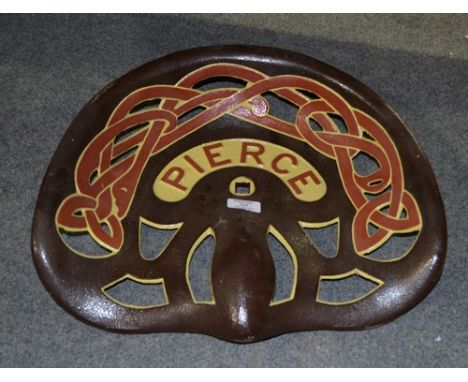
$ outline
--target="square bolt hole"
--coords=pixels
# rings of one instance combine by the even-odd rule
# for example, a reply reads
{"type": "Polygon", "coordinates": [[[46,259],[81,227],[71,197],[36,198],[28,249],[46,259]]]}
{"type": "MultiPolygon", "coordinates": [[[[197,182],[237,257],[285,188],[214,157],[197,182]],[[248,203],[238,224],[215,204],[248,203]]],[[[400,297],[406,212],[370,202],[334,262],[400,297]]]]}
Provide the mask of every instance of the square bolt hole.
{"type": "Polygon", "coordinates": [[[246,182],[236,182],[235,185],[235,193],[239,195],[250,195],[251,193],[251,187],[250,183],[246,182]]]}

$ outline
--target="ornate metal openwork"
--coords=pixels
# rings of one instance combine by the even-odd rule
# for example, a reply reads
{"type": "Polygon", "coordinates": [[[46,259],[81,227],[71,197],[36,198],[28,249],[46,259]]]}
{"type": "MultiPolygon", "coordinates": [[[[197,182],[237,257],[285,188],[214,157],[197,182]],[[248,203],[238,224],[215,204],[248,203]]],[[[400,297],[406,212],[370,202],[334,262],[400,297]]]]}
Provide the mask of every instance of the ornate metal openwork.
{"type": "Polygon", "coordinates": [[[60,305],[78,317],[103,328],[129,332],[182,331],[200,332],[235,341],[253,341],[290,331],[321,329],[348,329],[369,327],[394,319],[420,301],[437,282],[444,262],[446,233],[442,203],[429,164],[408,130],[389,107],[366,87],[340,71],[305,56],[274,49],[235,46],[206,48],[176,53],[136,69],[102,90],[79,114],[64,137],[48,169],[39,198],[33,229],[33,256],[42,281],[60,305]],[[209,273],[211,297],[200,301],[195,295],[189,270],[196,250],[208,236],[214,239],[214,252],[209,273]],[[112,288],[124,282],[161,287],[161,301],[147,305],[123,302],[109,294],[112,288]],[[272,235],[288,254],[292,267],[292,281],[289,293],[283,299],[274,299],[279,274],[267,242],[272,235]],[[170,240],[151,257],[141,255],[141,225],[172,232],[170,240]],[[366,292],[356,296],[332,299],[324,297],[326,283],[358,279],[371,285],[366,292]],[[336,225],[336,253],[326,257],[306,231],[336,225]],[[393,239],[402,236],[413,237],[407,250],[396,249],[391,256],[380,257],[375,254],[393,239]],[[101,247],[100,253],[89,253],[75,246],[72,235],[80,235],[101,247]]]}

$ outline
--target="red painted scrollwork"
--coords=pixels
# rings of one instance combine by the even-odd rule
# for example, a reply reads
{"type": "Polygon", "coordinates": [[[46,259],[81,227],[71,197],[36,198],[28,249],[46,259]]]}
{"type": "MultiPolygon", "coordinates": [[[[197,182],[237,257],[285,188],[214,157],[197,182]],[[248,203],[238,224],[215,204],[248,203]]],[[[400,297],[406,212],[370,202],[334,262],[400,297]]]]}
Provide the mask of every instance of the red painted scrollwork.
{"type": "Polygon", "coordinates": [[[177,141],[223,115],[229,114],[305,142],[313,149],[335,160],[345,191],[356,210],[352,235],[355,249],[358,254],[365,254],[379,247],[394,233],[412,232],[421,228],[421,218],[417,203],[411,194],[406,190],[400,158],[394,142],[380,123],[362,111],[351,106],[342,96],[318,81],[295,75],[268,76],[249,67],[233,64],[212,64],[190,73],[174,85],[155,85],[136,90],[123,99],[113,112],[104,128],[86,147],[76,165],[76,192],[65,199],[59,207],[56,217],[57,226],[65,231],[78,232],[89,232],[98,243],[114,253],[121,248],[124,238],[122,223],[130,208],[141,175],[150,157],[169,147],[177,141]],[[269,104],[262,94],[270,92],[298,107],[295,123],[287,122],[269,114],[269,104]],[[198,83],[215,77],[230,77],[245,82],[244,88],[225,88],[202,91],[195,88],[198,83]],[[365,153],[376,161],[379,168],[367,176],[358,175],[352,159],[360,153],[365,153]],[[140,103],[155,99],[161,100],[158,107],[131,112],[140,103]],[[203,107],[204,111],[179,124],[179,117],[198,107],[203,107]],[[341,131],[332,116],[340,116],[348,131],[341,131]],[[117,139],[124,133],[141,124],[146,124],[123,138],[117,139]],[[371,222],[377,229],[371,234],[368,228],[371,222]],[[311,129],[311,121],[315,122],[321,129],[311,129]],[[308,93],[316,95],[312,100],[308,93]],[[119,158],[130,151],[129,155],[119,158]]]}

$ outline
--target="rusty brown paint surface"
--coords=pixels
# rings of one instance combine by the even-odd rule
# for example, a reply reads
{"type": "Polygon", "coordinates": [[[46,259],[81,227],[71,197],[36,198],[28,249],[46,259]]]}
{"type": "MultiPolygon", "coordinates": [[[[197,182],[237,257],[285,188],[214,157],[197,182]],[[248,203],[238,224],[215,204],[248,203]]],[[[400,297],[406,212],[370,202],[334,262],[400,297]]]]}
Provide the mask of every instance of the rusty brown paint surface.
{"type": "Polygon", "coordinates": [[[302,55],[277,49],[235,46],[203,48],[176,53],[140,67],[112,83],[84,107],[65,134],[49,166],[39,196],[34,219],[32,243],[35,265],[46,288],[62,307],[84,321],[103,328],[126,332],[184,331],[204,333],[232,341],[254,341],[293,331],[324,329],[360,329],[382,324],[398,317],[423,299],[440,278],[445,256],[446,231],[443,207],[431,167],[412,135],[398,117],[376,94],[354,79],[332,67],[302,55]],[[209,228],[217,239],[211,274],[214,302],[201,304],[194,301],[186,275],[187,258],[194,243],[209,228]],[[102,288],[127,275],[139,280],[163,280],[168,304],[143,310],[110,300],[102,288]],[[317,299],[320,277],[346,274],[355,271],[382,283],[374,293],[347,304],[326,304],[317,299]],[[275,268],[265,239],[272,226],[280,234],[296,257],[294,297],[278,304],[270,304],[275,286],[275,268]],[[198,146],[203,147],[206,166],[188,155],[186,168],[162,178],[180,188],[186,172],[206,173],[189,189],[186,197],[175,203],[162,200],[154,194],[154,181],[173,159],[198,146]],[[140,219],[160,225],[181,226],[172,242],[155,261],[144,260],[138,253],[140,219]],[[320,225],[335,219],[341,224],[337,257],[330,259],[321,255],[306,236],[300,222],[320,225]],[[381,262],[365,256],[395,234],[416,233],[418,238],[409,253],[394,261],[381,262]],[[62,240],[59,231],[86,233],[110,252],[107,257],[91,258],[73,252],[62,240]],[[248,178],[256,186],[253,194],[236,198],[261,204],[261,213],[226,206],[226,201],[233,197],[229,184],[238,177],[248,178]],[[298,108],[294,123],[273,117],[264,93],[272,91],[298,108]],[[198,82],[217,77],[241,79],[244,87],[201,91],[196,88],[198,82]],[[361,151],[374,158],[380,167],[370,175],[360,176],[353,167],[352,160],[361,151]],[[296,195],[308,182],[326,183],[326,193],[314,202],[304,202],[296,195]],[[279,179],[300,156],[315,170],[297,174],[290,182],[279,179]],[[223,141],[244,140],[237,163],[223,153],[223,141]],[[272,171],[264,171],[265,151],[270,143],[286,149],[272,158],[272,171]],[[204,110],[186,121],[178,118],[200,105],[204,110]],[[340,116],[348,130],[341,132],[331,116],[340,116]],[[157,98],[162,101],[156,106],[142,109],[137,106],[157,98]],[[311,118],[321,127],[317,131],[310,127],[311,118]],[[243,166],[248,159],[252,166],[243,166]],[[368,230],[369,223],[377,230],[368,230]]]}

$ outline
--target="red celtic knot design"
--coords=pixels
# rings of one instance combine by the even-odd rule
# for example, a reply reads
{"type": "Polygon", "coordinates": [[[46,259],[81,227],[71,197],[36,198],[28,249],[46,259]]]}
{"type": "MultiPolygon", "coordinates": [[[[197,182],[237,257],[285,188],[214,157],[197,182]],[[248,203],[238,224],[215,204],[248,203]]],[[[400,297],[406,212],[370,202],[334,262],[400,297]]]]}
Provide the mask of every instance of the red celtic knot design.
{"type": "Polygon", "coordinates": [[[56,223],[59,228],[72,232],[89,232],[97,242],[114,253],[121,248],[124,238],[122,222],[129,210],[141,175],[150,157],[166,149],[177,141],[222,116],[228,114],[307,143],[311,148],[336,161],[343,187],[356,210],[353,223],[352,237],[356,253],[365,254],[379,247],[393,234],[418,231],[422,223],[418,206],[412,195],[406,190],[400,158],[394,143],[384,128],[374,119],[362,111],[353,107],[340,95],[325,85],[311,79],[294,75],[269,76],[246,66],[222,63],[205,66],[187,75],[174,85],[155,85],[136,90],[123,99],[113,112],[104,128],[87,146],[78,160],[75,177],[76,192],[65,199],[57,210],[56,223]],[[270,115],[268,101],[261,95],[270,92],[298,107],[295,124],[270,115]],[[226,88],[203,91],[194,88],[201,81],[217,77],[229,77],[244,81],[244,88],[226,88]],[[378,169],[369,175],[358,175],[352,160],[360,153],[365,153],[378,163],[378,169]],[[155,98],[161,101],[158,107],[131,112],[138,105],[155,98]],[[190,119],[179,123],[181,115],[201,106],[205,110],[190,119]],[[341,117],[347,128],[346,132],[341,131],[332,117],[334,115],[341,117]],[[142,124],[146,124],[121,140],[117,137],[142,124]],[[311,128],[311,120],[321,127],[320,132],[311,128]],[[368,230],[371,223],[378,228],[372,233],[368,230]],[[317,98],[309,98],[306,93],[313,93],[317,98]],[[119,158],[132,149],[131,155],[119,158]]]}

